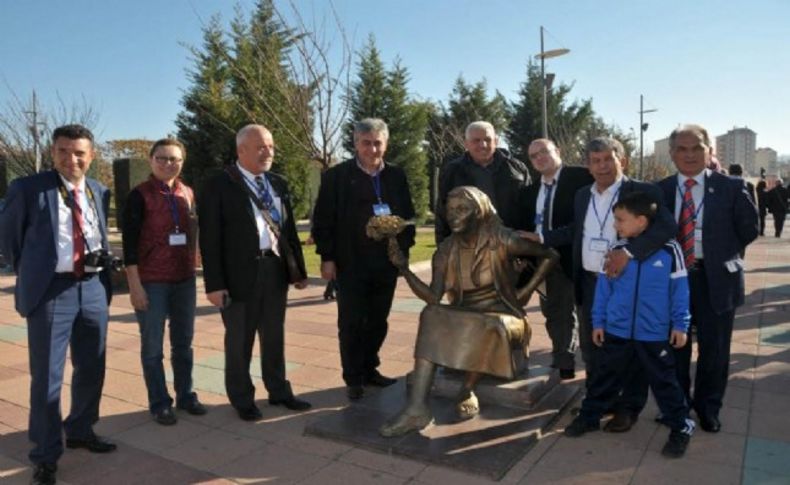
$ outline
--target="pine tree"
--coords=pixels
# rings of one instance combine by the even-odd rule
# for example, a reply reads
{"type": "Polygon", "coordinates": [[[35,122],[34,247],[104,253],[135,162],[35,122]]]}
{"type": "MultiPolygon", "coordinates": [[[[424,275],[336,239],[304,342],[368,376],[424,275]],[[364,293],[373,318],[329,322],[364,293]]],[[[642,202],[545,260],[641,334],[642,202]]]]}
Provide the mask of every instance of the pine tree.
{"type": "Polygon", "coordinates": [[[288,180],[294,200],[294,210],[297,216],[305,216],[309,210],[308,181],[311,136],[297,118],[298,114],[309,110],[310,90],[294,82],[287,68],[287,56],[296,34],[278,20],[271,0],[260,0],[249,20],[239,8],[230,26],[229,41],[225,36],[218,18],[214,17],[203,32],[204,38],[202,50],[191,49],[196,65],[190,77],[193,84],[183,99],[184,110],[178,117],[179,136],[187,147],[189,161],[185,165],[185,177],[199,189],[202,181],[216,169],[235,160],[235,132],[249,122],[267,126],[274,136],[276,153],[273,170],[283,174],[288,180]]]}
{"type": "Polygon", "coordinates": [[[384,99],[386,95],[387,73],[383,63],[373,35],[371,34],[366,45],[363,47],[358,64],[357,81],[353,83],[351,96],[349,100],[349,119],[346,125],[346,134],[344,144],[345,149],[350,155],[354,153],[353,131],[355,122],[365,118],[384,118],[384,99]]]}
{"type": "MultiPolygon", "coordinates": [[[[578,164],[582,158],[585,128],[593,121],[594,115],[591,100],[587,100],[568,102],[569,94],[573,86],[563,83],[552,88],[547,96],[548,137],[553,140],[562,151],[563,160],[570,164],[578,164]]],[[[542,120],[541,116],[542,94],[542,81],[539,67],[531,61],[527,64],[527,80],[521,85],[518,101],[511,105],[511,119],[507,132],[507,139],[512,152],[520,159],[527,161],[527,148],[530,142],[542,136],[542,120]]]]}

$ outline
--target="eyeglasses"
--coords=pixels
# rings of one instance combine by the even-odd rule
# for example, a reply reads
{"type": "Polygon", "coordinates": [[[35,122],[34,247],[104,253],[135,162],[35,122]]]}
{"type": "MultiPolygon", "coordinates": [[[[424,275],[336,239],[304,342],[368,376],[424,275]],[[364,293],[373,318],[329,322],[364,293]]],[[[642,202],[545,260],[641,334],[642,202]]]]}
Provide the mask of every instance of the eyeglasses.
{"type": "Polygon", "coordinates": [[[169,157],[161,156],[155,156],[154,158],[156,162],[163,165],[168,163],[173,164],[179,164],[183,162],[182,158],[175,157],[173,156],[169,157]]]}
{"type": "Polygon", "coordinates": [[[550,153],[549,149],[543,148],[539,150],[528,154],[529,158],[531,159],[535,159],[539,157],[540,156],[548,156],[550,153]]]}

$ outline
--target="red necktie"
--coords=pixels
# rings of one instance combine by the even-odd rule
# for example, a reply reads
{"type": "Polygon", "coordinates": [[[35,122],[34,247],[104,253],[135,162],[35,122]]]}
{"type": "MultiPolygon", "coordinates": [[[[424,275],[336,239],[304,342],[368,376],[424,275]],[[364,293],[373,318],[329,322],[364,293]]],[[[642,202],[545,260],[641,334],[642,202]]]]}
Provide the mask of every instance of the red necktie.
{"type": "Polygon", "coordinates": [[[689,267],[693,265],[695,261],[694,246],[694,238],[695,220],[696,216],[695,211],[695,206],[692,194],[692,188],[697,182],[692,179],[687,179],[684,184],[685,188],[683,195],[682,205],[678,224],[679,228],[678,238],[684,257],[686,266],[689,267]]]}
{"type": "Polygon", "coordinates": [[[84,267],[85,247],[84,231],[83,222],[82,211],[79,205],[79,189],[75,187],[72,194],[73,200],[72,211],[72,230],[73,252],[74,266],[73,271],[78,278],[83,276],[85,271],[84,267]]]}

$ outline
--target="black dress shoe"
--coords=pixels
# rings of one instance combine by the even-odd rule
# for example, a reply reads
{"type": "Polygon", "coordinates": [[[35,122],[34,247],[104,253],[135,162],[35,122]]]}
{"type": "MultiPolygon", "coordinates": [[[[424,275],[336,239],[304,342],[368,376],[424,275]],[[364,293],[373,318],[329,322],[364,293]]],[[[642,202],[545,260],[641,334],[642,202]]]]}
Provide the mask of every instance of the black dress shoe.
{"type": "Polygon", "coordinates": [[[624,412],[616,412],[614,416],[604,427],[604,431],[614,433],[621,433],[629,431],[637,421],[638,417],[633,415],[631,412],[624,412]]]}
{"type": "Polygon", "coordinates": [[[189,415],[204,415],[208,412],[204,405],[195,398],[192,402],[187,405],[183,406],[177,406],[178,409],[186,411],[189,415]]]}
{"type": "Polygon", "coordinates": [[[33,477],[30,484],[37,485],[52,485],[56,483],[56,475],[57,465],[54,463],[40,463],[34,466],[34,470],[33,477]]]}
{"type": "Polygon", "coordinates": [[[94,434],[89,437],[84,439],[68,438],[66,440],[66,446],[71,449],[82,448],[86,449],[92,453],[107,453],[115,451],[117,449],[117,445],[94,434]]]}
{"type": "Polygon", "coordinates": [[[559,375],[561,380],[567,380],[574,379],[575,377],[575,373],[574,369],[560,369],[559,371],[559,375]]]}
{"type": "Polygon", "coordinates": [[[172,408],[167,407],[154,414],[154,419],[158,424],[166,426],[175,425],[177,422],[177,418],[173,412],[172,408]]]}
{"type": "Polygon", "coordinates": [[[719,417],[708,415],[703,415],[699,416],[700,426],[704,431],[712,433],[716,433],[720,431],[721,427],[721,423],[718,418],[719,417]]]}
{"type": "Polygon", "coordinates": [[[275,400],[269,399],[269,404],[272,405],[277,406],[281,405],[291,410],[296,411],[304,411],[311,408],[312,406],[310,403],[292,396],[285,399],[275,400]]]}
{"type": "Polygon", "coordinates": [[[358,400],[362,398],[364,394],[364,388],[359,385],[354,386],[348,386],[346,390],[347,396],[350,400],[354,401],[358,400]]]}
{"type": "Polygon", "coordinates": [[[365,379],[365,384],[369,386],[380,387],[387,387],[397,383],[397,379],[384,376],[377,372],[365,379]]]}
{"type": "Polygon", "coordinates": [[[238,414],[240,418],[245,421],[255,421],[262,418],[262,414],[260,410],[257,406],[253,405],[251,407],[244,409],[237,409],[238,414]]]}

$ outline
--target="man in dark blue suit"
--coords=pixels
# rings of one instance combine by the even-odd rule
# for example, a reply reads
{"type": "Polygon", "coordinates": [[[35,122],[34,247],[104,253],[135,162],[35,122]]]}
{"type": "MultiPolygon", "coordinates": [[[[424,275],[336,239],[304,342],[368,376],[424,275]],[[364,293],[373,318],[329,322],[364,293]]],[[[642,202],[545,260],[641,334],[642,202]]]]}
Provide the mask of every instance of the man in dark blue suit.
{"type": "MultiPolygon", "coordinates": [[[[574,214],[571,224],[542,233],[542,243],[552,247],[572,246],[572,270],[575,296],[579,321],[579,345],[585,365],[588,384],[596,366],[595,358],[598,348],[592,343],[592,323],[591,312],[597,276],[605,263],[609,275],[617,275],[623,268],[630,257],[642,261],[659,248],[676,234],[676,226],[669,211],[660,210],[650,228],[627,244],[624,249],[609,251],[609,247],[617,240],[612,208],[622,196],[635,192],[644,192],[660,203],[662,198],[661,191],[655,185],[630,179],[624,175],[628,162],[623,145],[617,139],[601,137],[592,140],[587,144],[586,157],[587,167],[595,182],[576,191],[574,201],[574,214]]],[[[634,369],[633,373],[626,378],[627,386],[618,402],[611,405],[616,415],[603,429],[613,432],[625,432],[633,426],[647,399],[647,383],[639,369],[634,369]]]]}
{"type": "Polygon", "coordinates": [[[116,445],[96,436],[92,428],[99,416],[99,407],[105,372],[105,350],[110,292],[107,270],[92,265],[91,252],[109,248],[107,237],[107,215],[110,193],[104,186],[85,176],[94,157],[93,134],[80,124],[58,127],[53,133],[52,153],[54,170],[15,180],[10,185],[0,217],[0,246],[16,272],[15,308],[27,321],[31,381],[29,438],[35,445],[28,456],[35,466],[33,483],[55,483],[56,462],[63,453],[62,432],[66,433],[66,447],[84,448],[97,453],[114,452],[116,445]],[[70,345],[73,370],[71,385],[71,410],[64,422],[61,417],[60,399],[66,353],[70,345]]]}
{"type": "Polygon", "coordinates": [[[671,156],[679,172],[659,182],[666,203],[678,222],[678,238],[685,255],[689,274],[691,325],[696,327],[698,350],[697,367],[692,400],[690,374],[691,340],[677,352],[679,380],[705,431],[718,432],[721,426],[718,416],[727,384],[731,341],[735,309],[744,302],[743,250],[758,236],[758,216],[757,209],[742,180],[731,178],[706,168],[711,157],[711,145],[708,132],[700,125],[686,125],[673,131],[669,138],[671,156]]]}

